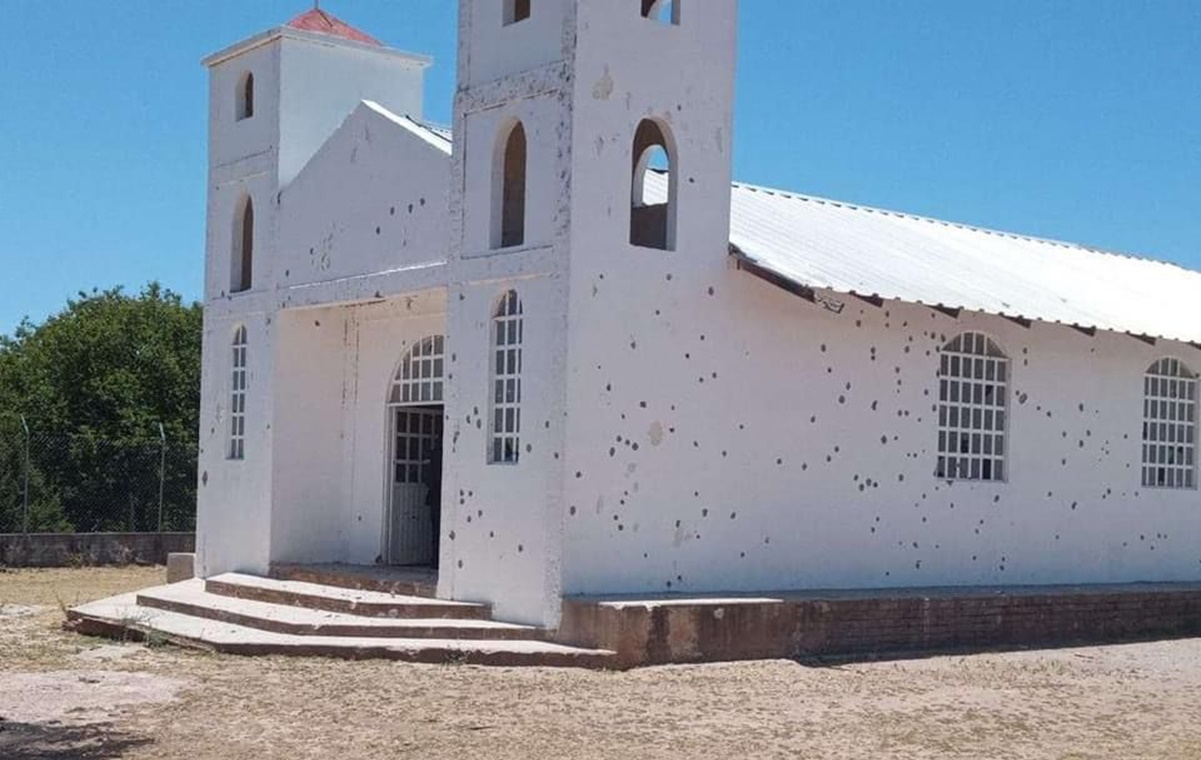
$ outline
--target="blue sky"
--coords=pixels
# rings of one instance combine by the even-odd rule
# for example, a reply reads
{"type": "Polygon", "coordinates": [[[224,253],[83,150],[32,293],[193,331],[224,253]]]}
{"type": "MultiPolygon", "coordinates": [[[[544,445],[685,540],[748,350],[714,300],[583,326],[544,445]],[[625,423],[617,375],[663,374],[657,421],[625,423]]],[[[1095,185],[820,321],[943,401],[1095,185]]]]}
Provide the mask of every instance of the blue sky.
{"type": "MultiPolygon", "coordinates": [[[[918,0],[742,0],[734,171],[738,180],[1161,258],[1201,270],[1201,4],[1192,0],[918,0]]],[[[5,20],[0,32],[0,262],[0,333],[8,333],[25,314],[39,321],[80,290],[158,280],[192,299],[201,296],[206,160],[206,80],[198,61],[207,53],[287,20],[310,6],[305,0],[111,0],[0,0],[5,20]]],[[[397,47],[432,54],[437,62],[428,79],[427,117],[450,122],[456,4],[453,0],[324,0],[325,9],[397,47]]]]}

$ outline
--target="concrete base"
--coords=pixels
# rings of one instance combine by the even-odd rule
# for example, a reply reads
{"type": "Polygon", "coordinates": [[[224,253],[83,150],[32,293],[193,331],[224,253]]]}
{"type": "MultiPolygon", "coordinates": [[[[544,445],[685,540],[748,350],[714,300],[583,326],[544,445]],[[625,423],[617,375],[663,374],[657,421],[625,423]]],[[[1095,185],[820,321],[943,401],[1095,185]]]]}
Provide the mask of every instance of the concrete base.
{"type": "Polygon", "coordinates": [[[171,584],[186,581],[195,577],[195,553],[174,552],[167,555],[167,583],[171,584]]]}
{"type": "Polygon", "coordinates": [[[562,623],[555,640],[568,644],[616,651],[619,668],[668,663],[777,658],[838,657],[855,658],[938,651],[1048,646],[1201,635],[1201,584],[1132,584],[1099,586],[968,588],[797,592],[756,596],[641,598],[577,598],[564,600],[562,623]]]}

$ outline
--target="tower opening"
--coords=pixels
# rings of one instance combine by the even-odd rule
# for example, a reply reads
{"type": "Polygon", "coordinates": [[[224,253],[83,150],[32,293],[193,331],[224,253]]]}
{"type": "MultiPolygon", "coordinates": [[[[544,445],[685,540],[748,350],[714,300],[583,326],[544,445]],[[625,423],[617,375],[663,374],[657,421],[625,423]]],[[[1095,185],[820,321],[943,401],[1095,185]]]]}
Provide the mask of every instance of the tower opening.
{"type": "Polygon", "coordinates": [[[495,167],[494,200],[493,248],[504,248],[522,245],[525,241],[527,150],[526,134],[522,122],[516,121],[509,128],[507,134],[502,131],[501,146],[495,167]]]}
{"type": "Polygon", "coordinates": [[[252,285],[254,234],[254,213],[252,200],[246,196],[240,213],[235,219],[231,263],[231,292],[242,292],[250,289],[252,285]]]}
{"type": "Polygon", "coordinates": [[[633,164],[631,186],[630,243],[635,246],[663,250],[674,250],[676,222],[676,162],[667,127],[656,120],[642,121],[635,132],[632,155],[633,164]]]}
{"type": "Polygon", "coordinates": [[[641,16],[645,18],[658,21],[665,24],[679,25],[679,6],[680,0],[641,0],[641,16]]]}
{"type": "Polygon", "coordinates": [[[252,117],[254,113],[254,77],[252,72],[246,72],[240,81],[236,97],[237,115],[236,117],[238,121],[252,117]]]}

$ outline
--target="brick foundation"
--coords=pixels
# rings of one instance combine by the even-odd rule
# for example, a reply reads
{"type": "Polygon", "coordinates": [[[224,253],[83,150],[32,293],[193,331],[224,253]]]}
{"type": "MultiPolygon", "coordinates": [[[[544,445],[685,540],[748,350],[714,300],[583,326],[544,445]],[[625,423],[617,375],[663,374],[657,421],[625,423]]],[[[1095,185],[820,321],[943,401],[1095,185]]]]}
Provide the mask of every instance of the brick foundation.
{"type": "Polygon", "coordinates": [[[1128,585],[978,589],[925,589],[775,594],[757,598],[565,599],[558,640],[575,645],[615,650],[623,667],[661,663],[773,658],[856,657],[937,651],[1045,646],[1201,635],[1201,584],[1132,584],[1128,585]]]}

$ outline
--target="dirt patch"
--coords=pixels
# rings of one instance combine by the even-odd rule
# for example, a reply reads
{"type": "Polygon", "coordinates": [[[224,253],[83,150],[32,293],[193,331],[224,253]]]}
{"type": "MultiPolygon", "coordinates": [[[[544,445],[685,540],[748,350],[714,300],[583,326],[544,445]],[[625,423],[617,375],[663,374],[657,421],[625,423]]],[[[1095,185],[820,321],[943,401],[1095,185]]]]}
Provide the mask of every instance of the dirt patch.
{"type": "MultiPolygon", "coordinates": [[[[79,570],[60,575],[54,583],[34,577],[42,592],[10,590],[10,574],[0,574],[0,601],[51,607],[50,611],[0,622],[0,680],[16,670],[71,678],[57,671],[147,676],[185,683],[170,701],[126,704],[84,730],[65,722],[9,723],[9,735],[24,737],[24,744],[0,744],[0,758],[101,757],[243,760],[329,758],[511,758],[878,757],[942,760],[973,758],[1153,759],[1194,760],[1201,756],[1201,640],[935,658],[821,667],[782,661],[652,668],[625,673],[414,665],[376,661],[350,662],[305,658],[240,658],[180,649],[105,642],[60,632],[61,615],[46,588],[71,589],[90,599],[161,583],[161,574],[145,573],[122,579],[101,576],[108,570],[79,570]],[[34,755],[35,745],[53,749],[34,755]]],[[[101,685],[69,683],[72,690],[101,685]]]]}
{"type": "Polygon", "coordinates": [[[186,681],[146,673],[91,670],[68,671],[0,674],[0,714],[6,722],[70,724],[78,725],[110,721],[133,706],[171,702],[186,681]]]}

